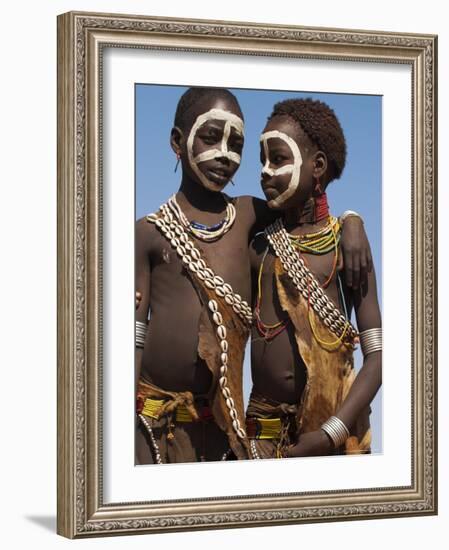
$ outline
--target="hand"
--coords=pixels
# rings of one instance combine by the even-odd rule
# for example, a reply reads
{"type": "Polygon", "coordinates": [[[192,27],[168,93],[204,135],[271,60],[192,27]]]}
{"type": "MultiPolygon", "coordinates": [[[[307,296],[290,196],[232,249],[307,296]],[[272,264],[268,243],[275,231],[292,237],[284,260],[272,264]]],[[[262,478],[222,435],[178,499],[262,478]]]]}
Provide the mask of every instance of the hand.
{"type": "Polygon", "coordinates": [[[346,285],[350,288],[358,288],[367,284],[367,274],[372,271],[372,259],[370,246],[365,232],[362,220],[356,216],[348,216],[344,221],[340,243],[343,256],[343,266],[340,265],[340,270],[344,266],[346,285]]]}
{"type": "Polygon", "coordinates": [[[323,456],[330,455],[333,449],[333,445],[330,439],[322,429],[316,431],[305,433],[300,436],[297,444],[291,446],[287,449],[286,456],[291,457],[323,456]]]}
{"type": "Polygon", "coordinates": [[[136,308],[137,310],[139,306],[142,299],[142,294],[138,291],[136,291],[136,308]]]}

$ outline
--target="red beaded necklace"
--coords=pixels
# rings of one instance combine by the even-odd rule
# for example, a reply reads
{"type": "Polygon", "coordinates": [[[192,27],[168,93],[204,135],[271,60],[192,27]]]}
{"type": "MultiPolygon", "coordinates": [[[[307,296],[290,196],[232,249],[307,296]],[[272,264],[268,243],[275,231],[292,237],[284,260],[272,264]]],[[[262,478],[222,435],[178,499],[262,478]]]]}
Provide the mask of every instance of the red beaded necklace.
{"type": "Polygon", "coordinates": [[[324,219],[328,218],[329,214],[329,209],[326,192],[324,192],[318,196],[314,197],[314,224],[324,219]]]}

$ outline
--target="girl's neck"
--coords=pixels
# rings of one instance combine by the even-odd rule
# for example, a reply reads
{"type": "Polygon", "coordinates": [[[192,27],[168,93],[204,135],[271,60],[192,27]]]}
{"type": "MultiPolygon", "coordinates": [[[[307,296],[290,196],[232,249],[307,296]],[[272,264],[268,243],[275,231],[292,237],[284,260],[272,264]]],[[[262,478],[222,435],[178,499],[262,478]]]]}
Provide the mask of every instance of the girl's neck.
{"type": "Polygon", "coordinates": [[[217,192],[208,190],[204,186],[190,178],[188,175],[183,174],[181,184],[177,193],[177,200],[181,199],[181,203],[184,202],[196,209],[203,211],[215,212],[219,212],[223,211],[225,204],[225,200],[222,192],[217,192]]]}
{"type": "Polygon", "coordinates": [[[315,207],[313,198],[312,198],[303,203],[287,210],[284,213],[284,219],[286,227],[291,228],[295,228],[300,225],[309,224],[313,224],[315,221],[315,207]]]}
{"type": "Polygon", "coordinates": [[[291,230],[300,226],[321,225],[321,222],[328,219],[329,213],[326,194],[324,193],[318,197],[312,197],[303,203],[293,208],[286,210],[284,214],[285,226],[291,230]]]}

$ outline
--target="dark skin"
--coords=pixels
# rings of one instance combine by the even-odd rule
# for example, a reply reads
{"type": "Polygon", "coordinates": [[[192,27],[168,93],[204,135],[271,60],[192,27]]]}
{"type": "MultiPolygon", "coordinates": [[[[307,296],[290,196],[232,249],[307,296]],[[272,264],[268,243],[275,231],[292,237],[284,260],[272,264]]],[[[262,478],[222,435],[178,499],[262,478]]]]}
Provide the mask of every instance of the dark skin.
{"type": "MultiPolygon", "coordinates": [[[[167,390],[176,391],[190,391],[196,395],[206,393],[210,388],[212,377],[205,363],[197,356],[198,336],[198,323],[202,308],[197,294],[175,251],[155,226],[142,218],[136,223],[136,288],[139,292],[136,298],[136,320],[146,321],[151,310],[151,318],[144,349],[136,349],[136,383],[140,376],[167,390]]],[[[170,144],[173,150],[180,158],[182,166],[182,180],[176,199],[187,218],[208,225],[216,224],[224,218],[226,205],[222,191],[238,169],[238,164],[223,157],[199,163],[199,169],[209,178],[209,189],[204,186],[190,166],[187,151],[187,139],[192,125],[197,116],[214,108],[228,111],[242,118],[239,106],[229,98],[203,100],[191,108],[189,128],[172,128],[170,144]]],[[[236,219],[230,231],[217,241],[208,243],[202,241],[198,243],[204,252],[206,261],[246,302],[251,303],[251,284],[248,245],[255,233],[273,221],[277,214],[272,212],[264,201],[248,196],[241,196],[234,200],[236,219]]],[[[193,152],[195,156],[209,149],[219,148],[223,136],[224,120],[210,120],[198,129],[193,145],[193,152]]],[[[367,258],[366,266],[368,270],[370,257],[365,234],[359,220],[353,220],[348,226],[348,233],[352,233],[352,240],[361,243],[360,249],[367,258]]],[[[228,150],[240,154],[243,146],[243,137],[232,127],[228,143],[228,150]]],[[[147,445],[138,439],[137,446],[141,444],[143,450],[147,445]]]]}
{"type": "MultiPolygon", "coordinates": [[[[142,219],[137,222],[136,237],[136,288],[142,293],[142,299],[136,313],[137,320],[145,321],[151,308],[148,334],[141,360],[136,360],[137,376],[141,373],[145,378],[166,389],[176,391],[190,391],[196,394],[206,393],[210,389],[211,375],[205,363],[197,357],[198,333],[198,323],[202,308],[197,294],[176,253],[154,225],[142,219]]],[[[199,163],[200,171],[209,176],[211,171],[221,174],[222,178],[210,178],[216,187],[215,191],[208,190],[198,179],[189,165],[187,151],[187,140],[190,128],[173,128],[171,136],[171,145],[182,161],[182,180],[176,198],[186,217],[208,225],[216,224],[224,218],[226,204],[221,192],[227,182],[234,176],[239,165],[223,157],[199,163]]],[[[231,230],[219,240],[211,243],[199,242],[200,246],[213,269],[224,278],[243,299],[250,302],[251,295],[249,271],[248,242],[252,229],[256,222],[256,212],[261,206],[250,197],[240,197],[235,201],[236,219],[231,230]]],[[[193,149],[195,155],[219,146],[223,135],[224,121],[212,120],[204,124],[196,134],[193,149]]],[[[195,120],[198,115],[213,108],[226,110],[241,117],[240,109],[232,102],[216,98],[197,106],[191,118],[195,120]]],[[[240,154],[244,139],[232,130],[228,145],[229,150],[240,154]]]]}
{"type": "MultiPolygon", "coordinates": [[[[293,234],[314,233],[326,224],[326,220],[316,223],[305,208],[308,200],[317,192],[316,184],[318,180],[324,190],[331,176],[326,155],[313,144],[296,122],[286,115],[271,119],[264,131],[278,130],[293,138],[299,146],[303,162],[298,186],[294,194],[279,206],[272,202],[286,189],[290,179],[288,174],[271,177],[263,173],[261,183],[269,205],[282,214],[287,231],[293,234]]],[[[306,383],[306,368],[298,352],[292,325],[288,324],[285,330],[268,343],[261,337],[256,327],[252,328],[252,378],[255,390],[260,394],[277,401],[293,404],[298,403],[306,383]]],[[[360,413],[373,399],[381,384],[381,352],[375,352],[367,356],[346,399],[336,414],[350,429],[360,413]]],[[[349,312],[354,306],[359,332],[382,325],[378,303],[374,270],[370,270],[361,288],[353,289],[353,279],[349,285],[347,271],[341,274],[346,306],[349,312]]],[[[264,323],[272,325],[286,318],[280,306],[275,286],[273,267],[275,258],[270,249],[264,262],[261,283],[262,294],[261,317],[264,323]]],[[[287,451],[290,457],[329,455],[333,448],[330,438],[321,430],[300,435],[298,441],[287,451]]],[[[269,166],[274,170],[294,162],[292,151],[285,142],[277,138],[268,139],[269,166]]],[[[332,273],[334,251],[324,255],[302,254],[308,266],[322,285],[332,273]]],[[[250,258],[254,299],[257,294],[257,280],[263,256],[267,247],[266,239],[258,235],[250,244],[250,258]]],[[[335,272],[325,292],[343,313],[344,308],[338,297],[337,274],[335,272]]],[[[262,164],[266,163],[265,154],[262,147],[262,164]]]]}

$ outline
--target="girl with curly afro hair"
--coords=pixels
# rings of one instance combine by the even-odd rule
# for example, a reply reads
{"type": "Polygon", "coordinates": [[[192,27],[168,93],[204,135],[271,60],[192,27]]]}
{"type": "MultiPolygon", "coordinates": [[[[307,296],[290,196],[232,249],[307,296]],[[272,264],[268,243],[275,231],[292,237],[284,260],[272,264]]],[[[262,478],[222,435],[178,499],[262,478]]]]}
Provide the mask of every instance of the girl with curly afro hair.
{"type": "Polygon", "coordinates": [[[306,99],[288,99],[275,105],[260,139],[262,168],[261,183],[269,207],[281,216],[253,240],[249,249],[255,300],[255,321],[252,331],[252,369],[253,389],[247,412],[247,431],[253,451],[261,458],[293,457],[370,452],[369,406],[381,384],[382,364],[381,359],[382,333],[374,270],[368,273],[366,284],[359,290],[348,285],[341,267],[340,235],[343,221],[330,214],[325,191],[329,182],[340,177],[344,168],[346,156],[346,143],[342,128],[333,110],[323,102],[306,99]],[[363,366],[356,377],[353,364],[353,349],[359,342],[364,356],[363,366]],[[350,322],[353,307],[357,318],[357,329],[350,322]]]}

